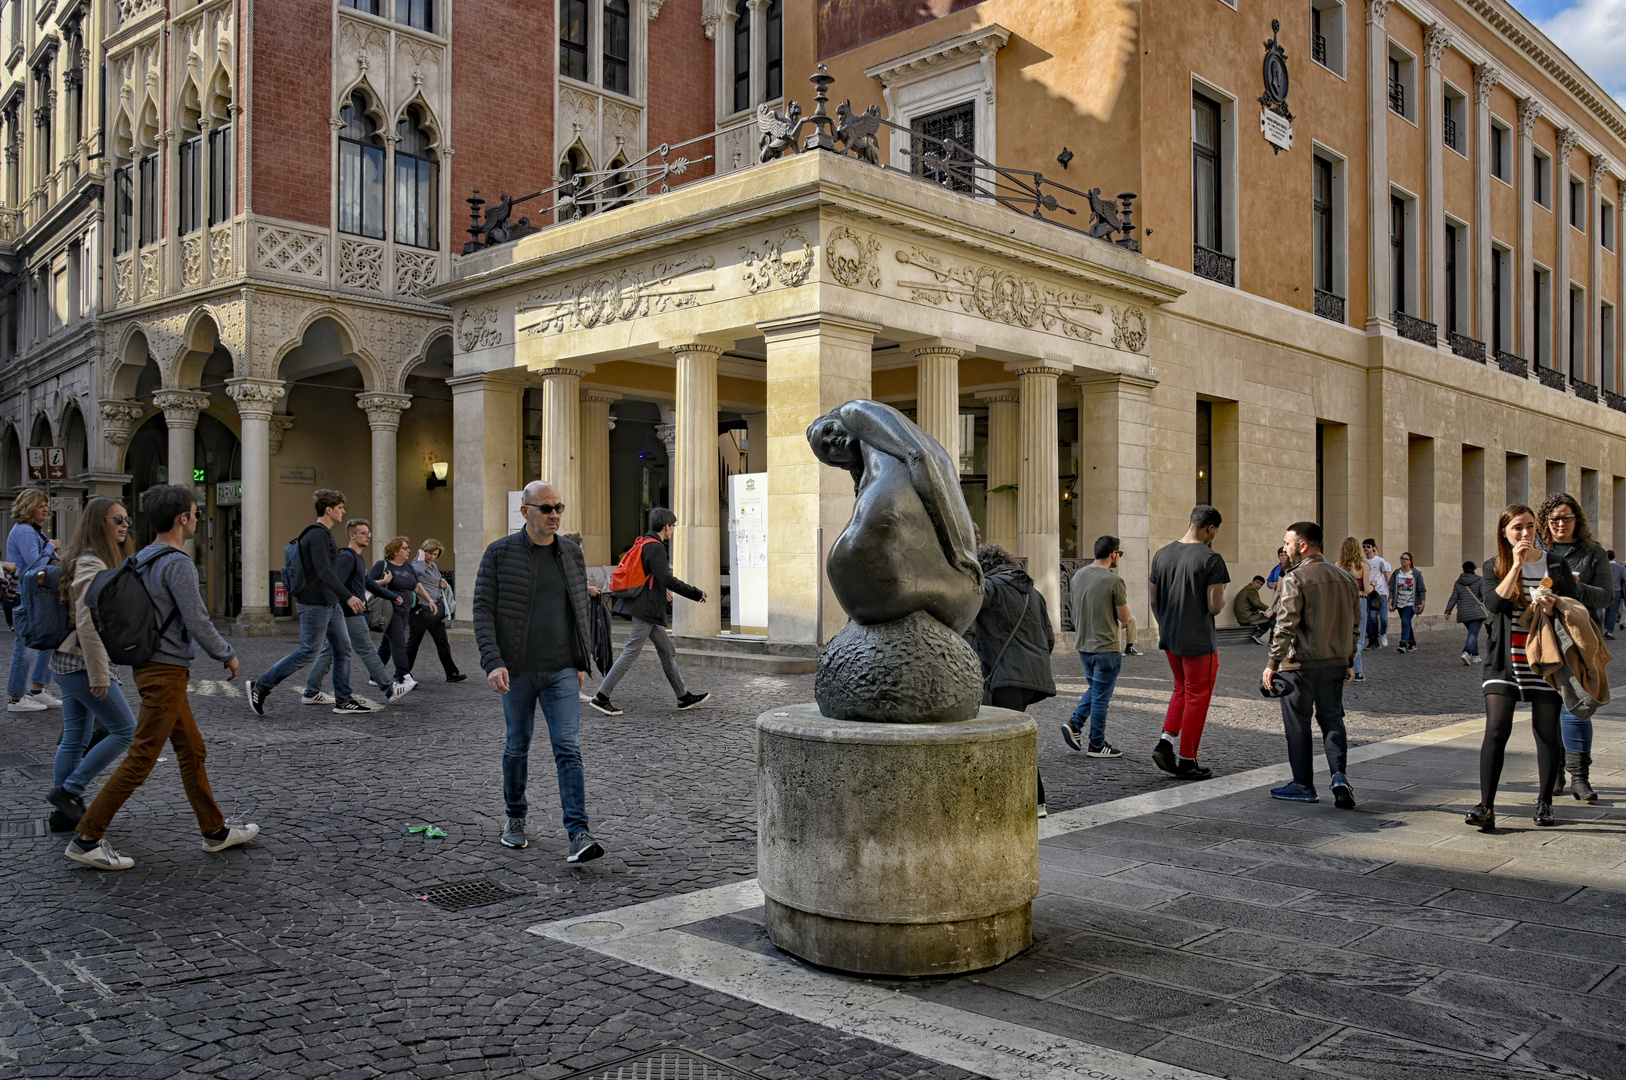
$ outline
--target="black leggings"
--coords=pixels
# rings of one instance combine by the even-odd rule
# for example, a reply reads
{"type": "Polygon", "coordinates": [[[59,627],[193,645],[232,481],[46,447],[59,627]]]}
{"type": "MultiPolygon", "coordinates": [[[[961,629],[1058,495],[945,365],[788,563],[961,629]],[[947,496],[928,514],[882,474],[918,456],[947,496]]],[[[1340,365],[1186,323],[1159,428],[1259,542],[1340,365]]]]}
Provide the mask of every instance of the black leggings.
{"type": "MultiPolygon", "coordinates": [[[[1025,713],[1029,705],[1043,697],[1036,692],[1017,687],[999,687],[992,690],[992,703],[994,707],[1025,713]]],[[[1037,779],[1037,802],[1042,806],[1046,801],[1041,772],[1037,779]]]]}
{"type": "MultiPolygon", "coordinates": [[[[1504,760],[1505,748],[1510,737],[1516,701],[1509,696],[1486,695],[1486,726],[1480,754],[1481,801],[1486,808],[1493,807],[1504,760]]],[[[1556,785],[1559,766],[1563,756],[1560,729],[1561,700],[1555,695],[1541,695],[1531,701],[1533,728],[1536,745],[1540,788],[1539,801],[1550,802],[1556,785]]]]}

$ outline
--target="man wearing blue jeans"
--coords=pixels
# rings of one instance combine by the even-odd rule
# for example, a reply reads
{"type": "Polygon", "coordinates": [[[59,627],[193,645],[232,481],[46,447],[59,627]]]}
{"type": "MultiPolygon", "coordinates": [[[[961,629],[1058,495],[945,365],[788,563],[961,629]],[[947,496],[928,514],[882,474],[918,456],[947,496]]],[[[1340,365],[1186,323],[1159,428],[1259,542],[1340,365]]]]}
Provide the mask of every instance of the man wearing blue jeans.
{"type": "MultiPolygon", "coordinates": [[[[336,571],[351,595],[365,603],[369,591],[394,603],[395,594],[369,577],[366,552],[371,542],[370,524],[364,518],[346,521],[347,547],[339,552],[336,562],[336,571]]],[[[415,684],[397,683],[392,679],[380,658],[364,613],[358,614],[345,609],[344,622],[352,648],[366,670],[388,701],[393,702],[406,694],[415,684]]],[[[321,650],[311,668],[301,700],[303,704],[320,705],[332,704],[336,701],[321,690],[321,684],[335,660],[331,644],[324,641],[321,650]]],[[[375,704],[362,698],[355,699],[371,708],[375,704]]]]}
{"type": "Polygon", "coordinates": [[[525,527],[490,544],[483,553],[473,592],[473,628],[490,689],[502,696],[506,735],[503,757],[503,791],[506,819],[500,842],[509,848],[526,848],[528,758],[538,706],[545,719],[555,764],[563,821],[568,838],[567,862],[578,863],[601,857],[604,849],[588,832],[584,776],[579,747],[580,693],[589,664],[591,633],[585,561],[580,546],[557,534],[565,507],[556,488],[544,481],[528,483],[520,498],[525,527]]]}
{"type": "Polygon", "coordinates": [[[250,707],[256,715],[265,716],[265,702],[273,688],[315,658],[324,639],[330,643],[334,653],[333,676],[336,713],[366,713],[374,710],[353,698],[348,680],[350,647],[344,612],[361,613],[365,608],[339,577],[336,568],[337,549],[330,530],[345,518],[345,496],[334,489],[319,489],[313,494],[318,519],[298,537],[298,546],[305,580],[294,596],[299,608],[300,636],[299,646],[246,686],[250,707]]]}
{"type": "Polygon", "coordinates": [[[1120,758],[1121,752],[1104,739],[1107,711],[1121,667],[1122,654],[1119,650],[1119,626],[1130,622],[1126,582],[1114,571],[1122,556],[1118,538],[1104,534],[1094,543],[1095,562],[1080,569],[1069,584],[1075,640],[1089,686],[1069,720],[1063,724],[1063,738],[1073,750],[1083,750],[1088,757],[1120,758]],[[1087,746],[1080,739],[1086,717],[1090,720],[1087,746]]]}

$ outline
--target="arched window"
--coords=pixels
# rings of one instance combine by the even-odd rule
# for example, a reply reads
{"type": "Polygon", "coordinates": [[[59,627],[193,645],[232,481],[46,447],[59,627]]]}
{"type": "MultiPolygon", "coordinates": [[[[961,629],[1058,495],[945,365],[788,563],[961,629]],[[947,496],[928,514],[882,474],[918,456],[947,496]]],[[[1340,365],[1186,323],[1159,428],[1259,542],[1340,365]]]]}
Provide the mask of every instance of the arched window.
{"type": "Polygon", "coordinates": [[[341,232],[382,239],[384,235],[384,207],[383,198],[385,154],[375,121],[367,113],[367,98],[358,90],[339,113],[344,125],[339,134],[339,228],[341,232]]]}
{"type": "Polygon", "coordinates": [[[234,173],[234,155],[231,123],[223,123],[211,128],[208,136],[209,150],[209,183],[208,200],[209,204],[208,223],[212,226],[230,220],[233,216],[232,184],[234,173]]]}
{"type": "Polygon", "coordinates": [[[610,180],[603,193],[603,209],[610,210],[628,203],[631,185],[630,178],[623,170],[627,164],[625,159],[619,157],[609,166],[610,180]]]}
{"type": "Polygon", "coordinates": [[[397,133],[400,138],[395,155],[395,242],[423,248],[437,248],[438,165],[432,147],[432,134],[424,127],[422,116],[416,106],[410,106],[398,124],[397,133]]]}
{"type": "MultiPolygon", "coordinates": [[[[580,151],[573,147],[566,155],[561,164],[559,172],[561,189],[559,195],[574,194],[573,188],[585,186],[588,181],[584,178],[578,181],[578,178],[589,171],[580,151]]],[[[564,221],[593,212],[596,207],[591,197],[580,197],[573,203],[555,202],[558,207],[556,214],[557,221],[564,221]]]]}
{"type": "Polygon", "coordinates": [[[737,0],[733,44],[733,112],[744,111],[752,106],[750,90],[751,38],[751,12],[749,0],[737,0]]]}
{"type": "Polygon", "coordinates": [[[603,23],[603,86],[607,90],[626,94],[630,93],[630,59],[631,55],[630,14],[628,0],[604,0],[603,23]]]}
{"type": "Polygon", "coordinates": [[[765,99],[772,100],[781,97],[783,92],[783,0],[770,0],[765,17],[766,44],[765,99]]]}
{"type": "Polygon", "coordinates": [[[195,94],[191,93],[189,83],[189,92],[181,108],[181,139],[178,146],[178,204],[177,235],[188,235],[200,229],[202,224],[201,198],[202,194],[202,136],[199,127],[200,115],[197,108],[195,94]]]}

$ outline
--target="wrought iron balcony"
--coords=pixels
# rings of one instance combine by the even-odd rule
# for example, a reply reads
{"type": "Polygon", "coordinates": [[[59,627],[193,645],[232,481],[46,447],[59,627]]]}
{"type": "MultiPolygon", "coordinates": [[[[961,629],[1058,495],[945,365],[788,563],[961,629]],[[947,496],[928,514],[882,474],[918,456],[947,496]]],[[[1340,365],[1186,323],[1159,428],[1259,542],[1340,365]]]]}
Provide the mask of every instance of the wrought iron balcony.
{"type": "Polygon", "coordinates": [[[1563,373],[1552,368],[1539,365],[1536,369],[1536,373],[1543,385],[1556,390],[1563,391],[1567,389],[1568,380],[1563,373]]]}
{"type": "Polygon", "coordinates": [[[1194,245],[1194,273],[1198,276],[1229,286],[1235,287],[1235,258],[1199,245],[1194,245]]]}
{"type": "Polygon", "coordinates": [[[1326,36],[1319,34],[1312,34],[1312,58],[1323,66],[1327,65],[1327,45],[1326,36]]]}
{"type": "Polygon", "coordinates": [[[1319,316],[1341,324],[1346,321],[1346,302],[1345,298],[1324,290],[1316,289],[1314,295],[1315,313],[1319,316]]]}
{"type": "Polygon", "coordinates": [[[1443,137],[1445,145],[1460,151],[1460,147],[1457,141],[1457,125],[1453,116],[1448,111],[1443,117],[1443,137]]]}
{"type": "Polygon", "coordinates": [[[1478,340],[1456,332],[1449,332],[1449,340],[1453,353],[1460,357],[1482,363],[1486,361],[1486,346],[1484,342],[1478,340]]]}
{"type": "Polygon", "coordinates": [[[1388,85],[1389,108],[1395,112],[1404,116],[1406,112],[1405,101],[1405,84],[1398,79],[1390,78],[1388,85]]]}
{"type": "Polygon", "coordinates": [[[1498,351],[1495,355],[1497,365],[1504,372],[1522,378],[1528,378],[1529,364],[1525,359],[1507,351],[1498,351]]]}
{"type": "Polygon", "coordinates": [[[1437,327],[1432,323],[1398,310],[1391,313],[1398,335],[1408,340],[1431,346],[1437,345],[1438,341],[1437,327]]]}
{"type": "Polygon", "coordinates": [[[1605,389],[1601,392],[1605,402],[1609,408],[1626,413],[1626,397],[1613,391],[1605,389]]]}
{"type": "Polygon", "coordinates": [[[1591,402],[1597,402],[1599,398],[1599,389],[1596,385],[1577,378],[1572,375],[1569,380],[1570,386],[1578,397],[1591,402]]]}

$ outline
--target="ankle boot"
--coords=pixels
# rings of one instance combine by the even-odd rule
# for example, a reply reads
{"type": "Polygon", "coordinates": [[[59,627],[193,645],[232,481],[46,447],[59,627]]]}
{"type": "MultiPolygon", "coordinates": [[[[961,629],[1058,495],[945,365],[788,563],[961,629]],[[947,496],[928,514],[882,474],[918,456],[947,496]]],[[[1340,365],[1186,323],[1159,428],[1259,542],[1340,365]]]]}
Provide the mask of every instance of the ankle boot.
{"type": "Polygon", "coordinates": [[[1596,801],[1597,797],[1589,782],[1589,777],[1591,754],[1583,752],[1566,751],[1566,763],[1572,778],[1572,793],[1576,799],[1590,803],[1596,801]]]}

